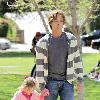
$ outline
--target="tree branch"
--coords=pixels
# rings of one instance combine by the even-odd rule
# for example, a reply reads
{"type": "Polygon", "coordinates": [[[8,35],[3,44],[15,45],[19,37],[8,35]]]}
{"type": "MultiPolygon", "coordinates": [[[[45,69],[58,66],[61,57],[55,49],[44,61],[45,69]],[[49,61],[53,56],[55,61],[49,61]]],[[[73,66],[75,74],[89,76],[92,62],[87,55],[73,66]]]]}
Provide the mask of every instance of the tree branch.
{"type": "Polygon", "coordinates": [[[71,14],[72,20],[72,27],[74,27],[74,29],[77,25],[77,21],[76,8],[76,0],[68,0],[68,3],[71,14]]]}
{"type": "Polygon", "coordinates": [[[95,1],[92,3],[91,9],[89,9],[88,13],[85,19],[80,27],[81,30],[83,27],[86,23],[91,15],[93,10],[96,6],[97,0],[93,0],[95,1]]]}
{"type": "Polygon", "coordinates": [[[42,21],[45,28],[46,32],[49,32],[49,30],[47,26],[44,18],[39,8],[38,7],[38,6],[35,0],[31,0],[33,5],[35,6],[36,12],[37,10],[39,14],[42,21]]]}

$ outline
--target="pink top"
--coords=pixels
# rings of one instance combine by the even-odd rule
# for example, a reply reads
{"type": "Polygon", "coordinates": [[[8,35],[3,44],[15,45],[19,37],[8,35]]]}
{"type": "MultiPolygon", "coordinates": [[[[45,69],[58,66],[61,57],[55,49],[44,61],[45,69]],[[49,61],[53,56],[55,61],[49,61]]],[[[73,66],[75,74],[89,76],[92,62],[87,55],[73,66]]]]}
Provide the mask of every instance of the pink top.
{"type": "Polygon", "coordinates": [[[36,91],[35,91],[30,95],[29,96],[24,93],[21,91],[17,91],[14,95],[14,97],[10,100],[44,100],[42,96],[36,91]]]}

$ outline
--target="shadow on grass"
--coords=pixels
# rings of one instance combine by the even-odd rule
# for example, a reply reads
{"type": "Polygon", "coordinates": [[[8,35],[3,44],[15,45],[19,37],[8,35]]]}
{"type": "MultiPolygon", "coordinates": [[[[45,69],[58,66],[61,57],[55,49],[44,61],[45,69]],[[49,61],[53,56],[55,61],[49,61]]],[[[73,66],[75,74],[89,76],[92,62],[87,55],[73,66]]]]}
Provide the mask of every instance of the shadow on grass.
{"type": "Polygon", "coordinates": [[[34,57],[34,55],[30,52],[0,52],[0,57],[34,57]]]}

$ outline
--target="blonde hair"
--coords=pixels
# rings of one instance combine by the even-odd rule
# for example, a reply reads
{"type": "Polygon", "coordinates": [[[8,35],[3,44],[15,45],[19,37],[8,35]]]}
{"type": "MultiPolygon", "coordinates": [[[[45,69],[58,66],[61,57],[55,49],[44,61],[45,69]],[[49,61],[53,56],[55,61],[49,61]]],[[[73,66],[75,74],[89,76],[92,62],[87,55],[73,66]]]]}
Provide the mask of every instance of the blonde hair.
{"type": "Polygon", "coordinates": [[[25,79],[22,84],[20,88],[18,89],[22,90],[24,88],[35,88],[36,87],[36,83],[37,83],[35,79],[33,77],[29,77],[25,79]]]}
{"type": "Polygon", "coordinates": [[[63,11],[59,10],[54,10],[49,14],[48,19],[48,21],[51,28],[53,28],[51,26],[51,22],[57,18],[57,15],[61,15],[63,19],[64,24],[65,22],[65,17],[63,11]]]}

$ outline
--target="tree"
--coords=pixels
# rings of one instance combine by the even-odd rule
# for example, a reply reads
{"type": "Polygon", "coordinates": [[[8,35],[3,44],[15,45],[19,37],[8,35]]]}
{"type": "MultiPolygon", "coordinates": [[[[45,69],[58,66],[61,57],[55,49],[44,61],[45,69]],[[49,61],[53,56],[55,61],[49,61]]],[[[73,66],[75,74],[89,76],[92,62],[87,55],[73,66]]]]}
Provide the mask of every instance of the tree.
{"type": "Polygon", "coordinates": [[[41,18],[46,31],[47,32],[49,32],[49,30],[47,26],[44,18],[39,8],[38,7],[37,2],[36,4],[35,0],[33,0],[33,5],[35,6],[36,12],[37,10],[41,18]]]}
{"type": "Polygon", "coordinates": [[[12,9],[7,5],[7,1],[10,5],[12,4],[16,1],[14,0],[0,0],[0,14],[1,16],[5,14],[7,12],[12,12],[16,10],[14,9],[12,9]]]}
{"type": "Polygon", "coordinates": [[[90,23],[90,30],[92,31],[96,29],[100,29],[100,1],[97,3],[98,5],[97,9],[94,9],[93,12],[93,16],[96,16],[94,17],[93,17],[90,23]]]}
{"type": "MultiPolygon", "coordinates": [[[[93,2],[87,4],[92,4],[90,5],[92,6],[88,5],[90,6],[90,9],[87,11],[85,11],[89,13],[86,13],[86,17],[85,17],[83,22],[82,23],[78,25],[77,22],[78,24],[78,18],[77,13],[78,15],[77,10],[79,11],[80,10],[78,7],[78,5],[82,3],[83,4],[82,5],[80,6],[79,6],[81,9],[81,6],[83,7],[85,6],[82,6],[83,5],[85,5],[83,3],[85,3],[81,1],[81,2],[78,0],[78,4],[76,0],[68,0],[68,6],[70,11],[69,11],[71,16],[72,22],[70,29],[74,34],[77,38],[79,46],[80,49],[81,47],[81,46],[80,42],[81,44],[80,39],[80,34],[84,25],[85,25],[92,13],[93,9],[95,9],[97,1],[98,0],[94,0],[93,2]]],[[[78,94],[78,100],[84,100],[84,83],[81,84],[83,85],[82,88],[81,94],[78,94]]],[[[88,2],[87,0],[85,1],[88,2]]],[[[80,50],[81,52],[81,49],[80,50]]]]}
{"type": "Polygon", "coordinates": [[[0,16],[2,16],[7,12],[15,12],[21,14],[19,13],[26,12],[31,12],[31,6],[29,1],[27,0],[0,0],[0,16]]]}

